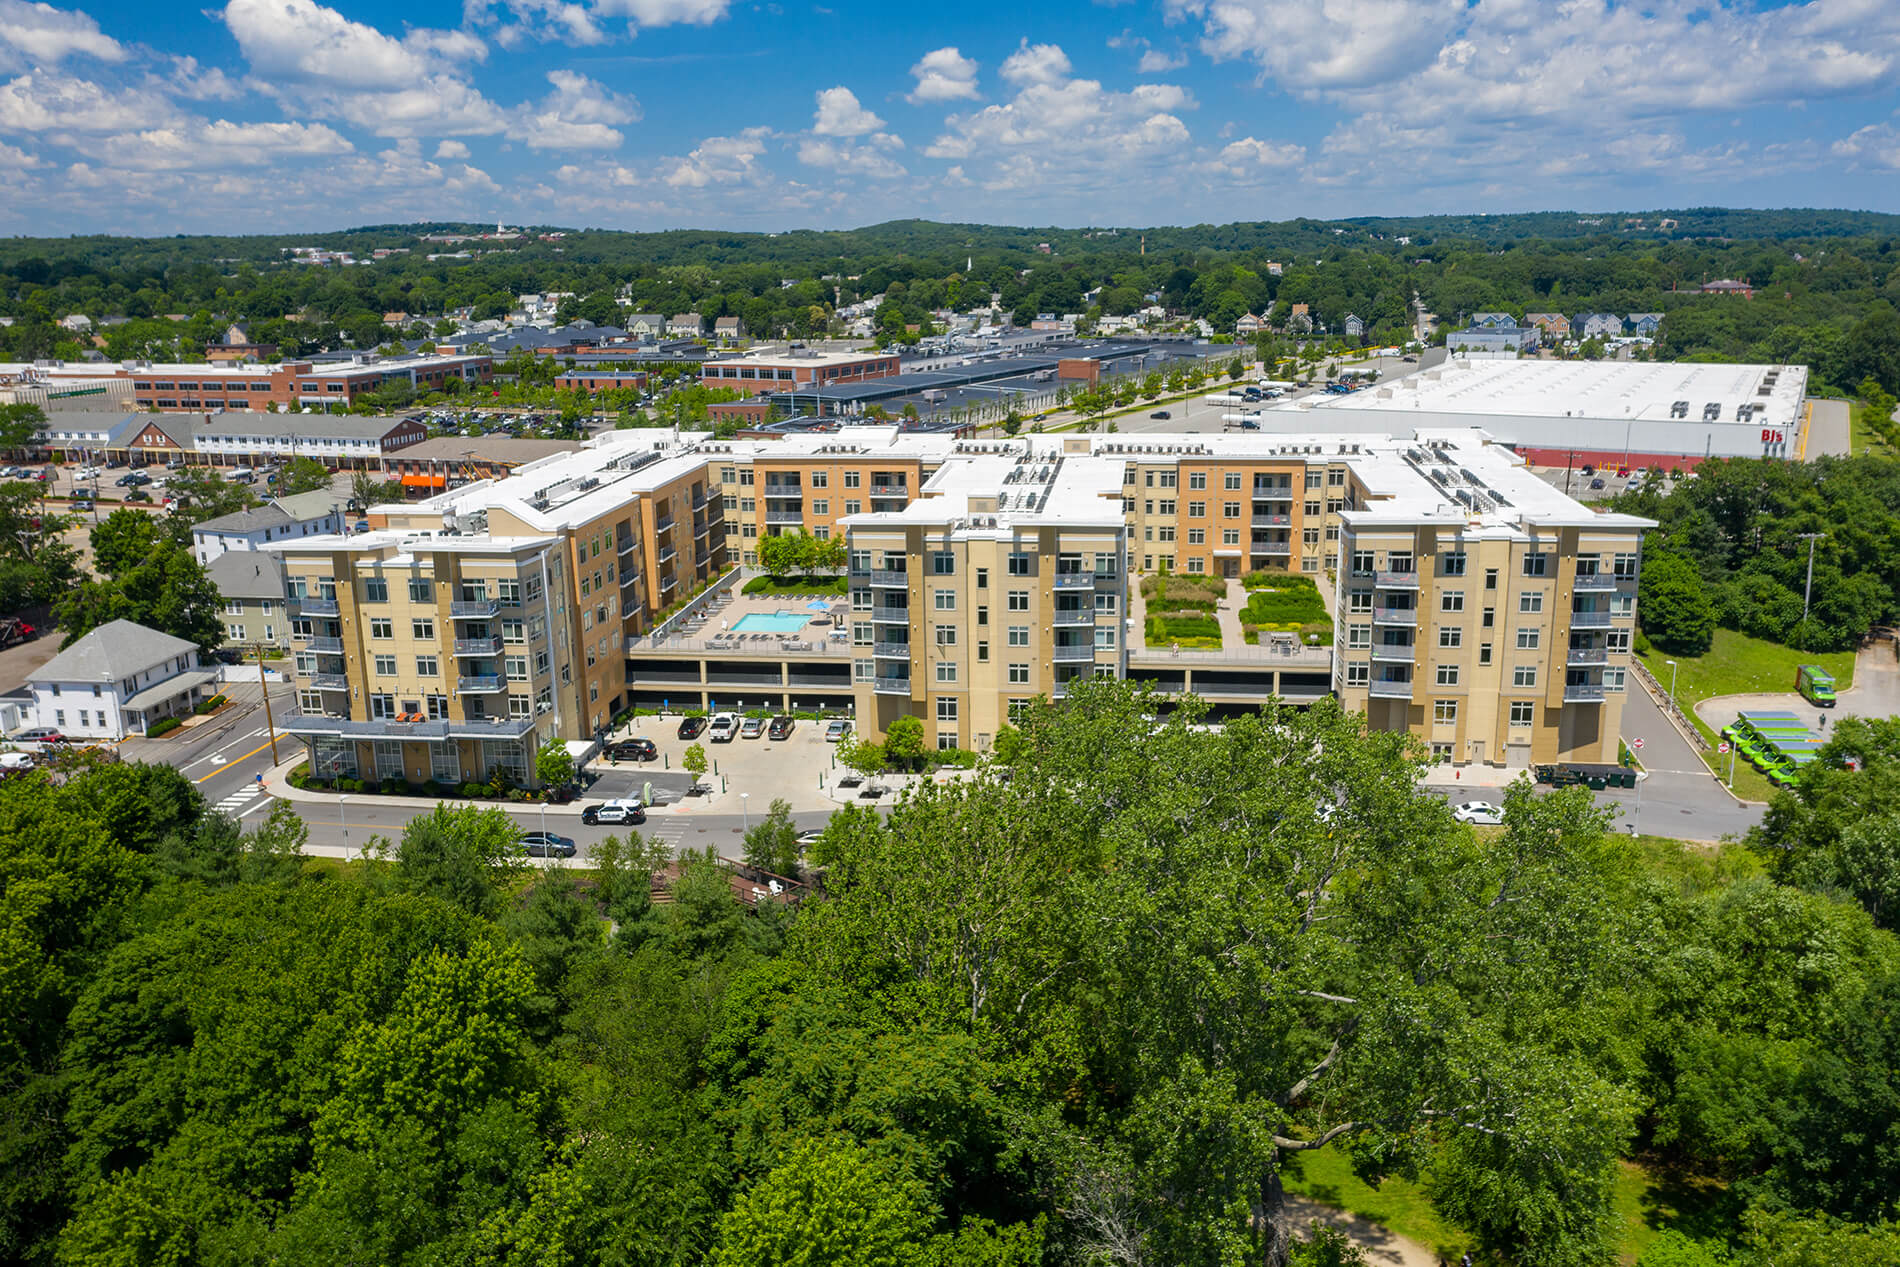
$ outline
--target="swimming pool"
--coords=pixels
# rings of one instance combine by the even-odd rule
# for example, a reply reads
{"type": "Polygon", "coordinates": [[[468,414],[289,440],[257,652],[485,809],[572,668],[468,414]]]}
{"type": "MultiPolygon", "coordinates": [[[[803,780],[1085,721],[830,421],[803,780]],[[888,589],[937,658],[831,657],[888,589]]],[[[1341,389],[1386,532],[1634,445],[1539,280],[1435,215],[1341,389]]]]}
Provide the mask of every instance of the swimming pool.
{"type": "Polygon", "coordinates": [[[733,632],[764,632],[786,634],[800,632],[811,618],[811,614],[785,610],[774,613],[754,613],[743,616],[732,626],[733,632]]]}

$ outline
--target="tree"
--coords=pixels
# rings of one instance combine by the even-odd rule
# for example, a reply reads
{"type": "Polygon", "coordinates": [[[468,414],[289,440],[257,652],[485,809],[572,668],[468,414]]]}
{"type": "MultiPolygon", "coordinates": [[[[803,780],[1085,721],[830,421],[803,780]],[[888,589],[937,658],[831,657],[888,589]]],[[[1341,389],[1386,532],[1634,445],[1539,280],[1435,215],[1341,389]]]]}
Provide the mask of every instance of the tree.
{"type": "Polygon", "coordinates": [[[1781,880],[1816,892],[1848,894],[1858,901],[1881,928],[1900,926],[1900,720],[1843,717],[1794,787],[1777,793],[1759,825],[1745,839],[1781,880]]]}
{"type": "Polygon", "coordinates": [[[564,743],[553,741],[542,746],[536,756],[536,772],[544,788],[551,790],[568,786],[575,779],[576,769],[573,757],[564,743]]]}
{"type": "Polygon", "coordinates": [[[403,486],[399,480],[381,480],[369,471],[357,471],[351,475],[350,500],[364,511],[375,504],[400,503],[405,500],[403,486]]]}
{"type": "Polygon", "coordinates": [[[1705,586],[1692,563],[1681,556],[1664,552],[1654,552],[1646,559],[1639,582],[1639,618],[1644,634],[1659,648],[1683,655],[1701,655],[1709,649],[1717,620],[1705,586]]]}
{"type": "Polygon", "coordinates": [[[277,489],[279,495],[286,496],[329,488],[331,478],[327,467],[315,458],[307,457],[295,457],[284,467],[279,477],[277,489]]]}
{"type": "Polygon", "coordinates": [[[841,763],[863,775],[871,776],[885,769],[888,763],[886,752],[882,745],[852,734],[838,745],[836,756],[841,763]]]}
{"type": "Polygon", "coordinates": [[[189,467],[168,478],[167,489],[177,497],[177,514],[193,525],[256,505],[257,500],[246,487],[228,481],[212,469],[205,467],[189,467]]]}
{"type": "Polygon", "coordinates": [[[717,1267],[896,1267],[921,1263],[920,1245],[930,1231],[931,1218],[914,1180],[892,1167],[880,1164],[849,1140],[815,1139],[794,1146],[772,1170],[745,1192],[719,1225],[719,1243],[711,1262],[717,1267]]]}
{"type": "Polygon", "coordinates": [[[696,781],[703,778],[708,768],[708,758],[704,746],[696,742],[688,745],[681,756],[681,766],[688,772],[693,775],[696,781]]]}
{"type": "Polygon", "coordinates": [[[910,715],[903,715],[893,720],[886,730],[884,749],[887,759],[901,769],[912,769],[922,761],[927,751],[922,720],[910,715]]]}
{"type": "Polygon", "coordinates": [[[744,834],[744,858],[747,866],[773,874],[796,878],[800,873],[800,857],[797,828],[792,819],[790,802],[776,797],[765,816],[744,834]]]}
{"type": "Polygon", "coordinates": [[[30,446],[46,425],[46,415],[40,405],[29,403],[0,404],[0,451],[19,451],[30,446]]]}
{"type": "Polygon", "coordinates": [[[524,855],[519,829],[503,811],[493,808],[439,804],[430,813],[412,819],[405,828],[397,856],[396,878],[399,886],[410,891],[432,894],[478,915],[490,915],[500,907],[499,885],[517,873],[524,855]]]}
{"type": "Polygon", "coordinates": [[[55,616],[66,635],[63,645],[68,645],[98,626],[123,618],[194,642],[208,652],[222,643],[225,630],[220,615],[222,600],[205,569],[175,533],[155,529],[148,538],[144,527],[133,526],[119,516],[140,516],[142,512],[122,510],[99,525],[108,553],[99,560],[104,576],[83,581],[56,604],[55,616]],[[144,558],[130,555],[140,541],[151,543],[144,558]]]}

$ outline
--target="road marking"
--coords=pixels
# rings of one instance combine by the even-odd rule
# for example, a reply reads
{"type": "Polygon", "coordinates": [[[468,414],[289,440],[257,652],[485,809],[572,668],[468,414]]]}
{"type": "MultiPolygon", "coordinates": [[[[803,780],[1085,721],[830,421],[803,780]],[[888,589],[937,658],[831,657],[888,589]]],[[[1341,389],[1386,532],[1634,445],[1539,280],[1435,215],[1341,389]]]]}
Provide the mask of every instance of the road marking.
{"type": "Polygon", "coordinates": [[[183,768],[188,768],[209,762],[221,762],[225,759],[222,753],[215,753],[188,763],[183,768]]]}
{"type": "Polygon", "coordinates": [[[268,798],[237,815],[239,819],[270,808],[274,802],[268,798]]]}
{"type": "Polygon", "coordinates": [[[201,783],[215,776],[219,773],[269,748],[271,746],[268,742],[221,766],[202,777],[195,779],[193,783],[201,783]]]}
{"type": "Polygon", "coordinates": [[[262,794],[262,788],[254,784],[247,784],[234,791],[215,804],[213,808],[221,813],[237,809],[262,794]]]}

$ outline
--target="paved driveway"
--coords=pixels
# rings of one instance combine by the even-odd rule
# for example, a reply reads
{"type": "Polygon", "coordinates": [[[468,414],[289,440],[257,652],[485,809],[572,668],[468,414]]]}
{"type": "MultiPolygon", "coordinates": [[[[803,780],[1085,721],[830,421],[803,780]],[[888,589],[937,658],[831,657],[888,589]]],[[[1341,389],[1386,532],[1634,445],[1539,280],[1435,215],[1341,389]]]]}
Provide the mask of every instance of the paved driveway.
{"type": "Polygon", "coordinates": [[[1701,701],[1694,707],[1699,718],[1717,732],[1734,722],[1739,711],[1786,710],[1824,732],[1826,721],[1839,716],[1886,717],[1900,715],[1900,658],[1896,658],[1896,642],[1882,640],[1862,647],[1856,657],[1853,687],[1839,693],[1835,709],[1819,709],[1795,692],[1758,693],[1724,696],[1701,701]]]}

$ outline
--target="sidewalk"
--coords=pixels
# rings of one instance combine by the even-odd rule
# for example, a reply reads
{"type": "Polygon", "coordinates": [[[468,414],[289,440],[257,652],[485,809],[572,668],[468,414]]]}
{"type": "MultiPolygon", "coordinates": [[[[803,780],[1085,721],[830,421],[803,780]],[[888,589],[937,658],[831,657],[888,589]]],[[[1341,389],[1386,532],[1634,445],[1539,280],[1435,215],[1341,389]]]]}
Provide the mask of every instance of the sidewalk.
{"type": "MultiPolygon", "coordinates": [[[[353,802],[411,809],[420,814],[434,809],[439,801],[430,797],[392,795],[370,792],[340,794],[330,791],[318,791],[293,787],[287,781],[288,773],[305,762],[301,755],[270,770],[264,777],[265,792],[276,798],[295,803],[335,806],[341,795],[348,795],[353,802]]],[[[719,781],[708,777],[715,790],[711,794],[658,803],[649,807],[649,816],[691,817],[696,814],[740,812],[740,797],[736,790],[718,791],[719,781]]],[[[529,810],[578,818],[587,806],[609,798],[582,794],[566,804],[544,803],[538,801],[476,800],[448,799],[449,804],[470,804],[507,810],[529,810]]]]}

